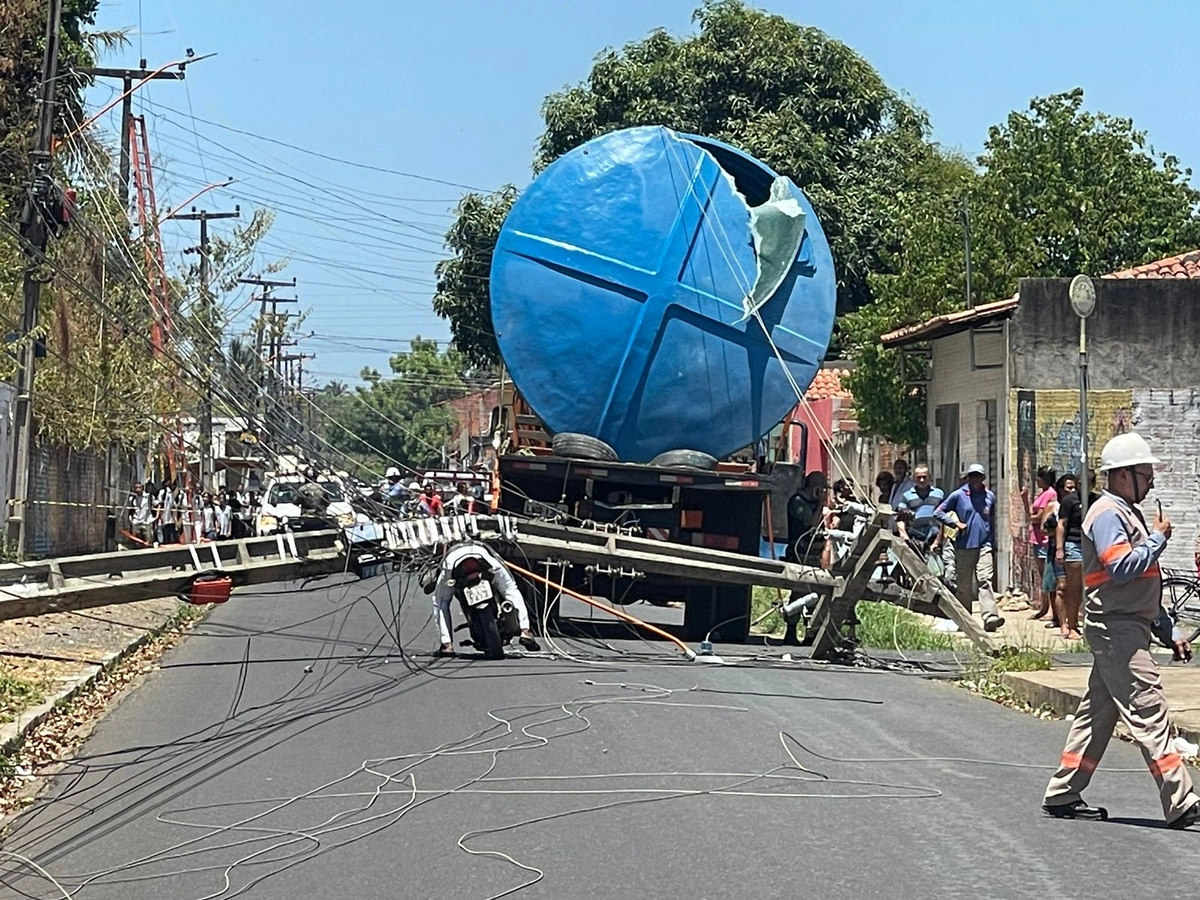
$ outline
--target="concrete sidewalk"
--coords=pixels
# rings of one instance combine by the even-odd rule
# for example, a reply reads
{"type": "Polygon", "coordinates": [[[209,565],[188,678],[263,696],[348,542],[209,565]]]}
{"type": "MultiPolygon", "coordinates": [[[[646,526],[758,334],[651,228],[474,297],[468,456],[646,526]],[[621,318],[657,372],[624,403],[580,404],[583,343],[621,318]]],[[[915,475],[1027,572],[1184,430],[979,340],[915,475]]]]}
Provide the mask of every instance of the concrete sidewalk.
{"type": "MultiPolygon", "coordinates": [[[[1005,673],[1002,678],[1018,697],[1034,707],[1046,706],[1062,717],[1074,714],[1084,693],[1091,668],[1090,664],[1065,666],[1043,671],[1005,673]]],[[[1200,743],[1200,664],[1171,664],[1169,651],[1164,651],[1165,658],[1156,655],[1160,667],[1163,686],[1167,697],[1172,725],[1190,742],[1200,743]]]]}

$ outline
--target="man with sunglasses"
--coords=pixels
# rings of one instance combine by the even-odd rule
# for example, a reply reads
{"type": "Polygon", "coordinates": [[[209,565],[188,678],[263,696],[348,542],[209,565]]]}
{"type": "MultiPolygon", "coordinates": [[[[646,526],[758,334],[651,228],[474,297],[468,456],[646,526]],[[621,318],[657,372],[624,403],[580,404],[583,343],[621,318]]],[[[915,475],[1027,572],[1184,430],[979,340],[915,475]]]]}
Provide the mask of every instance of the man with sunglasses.
{"type": "Polygon", "coordinates": [[[1107,488],[1091,506],[1083,522],[1082,539],[1085,603],[1085,635],[1093,655],[1093,666],[1085,695],[1080,702],[1057,770],[1046,791],[1042,810],[1057,818],[1107,819],[1105,808],[1088,806],[1081,798],[1120,719],[1140,748],[1158,787],[1167,826],[1181,830],[1200,823],[1200,799],[1194,791],[1185,762],[1171,745],[1166,703],[1156,663],[1148,650],[1152,631],[1174,649],[1176,660],[1191,659],[1190,647],[1176,628],[1165,640],[1158,629],[1173,630],[1169,619],[1161,615],[1162,580],[1158,562],[1173,531],[1169,520],[1160,516],[1151,528],[1138,508],[1154,484],[1154,465],[1159,462],[1142,436],[1130,432],[1111,439],[1102,450],[1100,471],[1107,474],[1107,488]]]}

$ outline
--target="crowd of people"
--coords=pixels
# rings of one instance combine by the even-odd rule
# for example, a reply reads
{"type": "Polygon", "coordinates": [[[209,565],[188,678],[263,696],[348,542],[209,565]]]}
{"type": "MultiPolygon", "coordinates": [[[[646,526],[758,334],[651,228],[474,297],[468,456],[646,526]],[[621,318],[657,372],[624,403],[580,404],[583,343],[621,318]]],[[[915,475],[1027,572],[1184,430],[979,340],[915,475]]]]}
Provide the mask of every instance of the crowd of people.
{"type": "MultiPolygon", "coordinates": [[[[875,495],[859,499],[850,483],[841,479],[830,488],[823,472],[810,472],[788,503],[788,560],[829,568],[836,554],[830,535],[853,530],[846,513],[860,500],[869,499],[873,505],[888,505],[895,512],[889,526],[925,558],[931,570],[950,587],[967,610],[979,608],[985,629],[992,632],[1005,624],[994,591],[996,495],[987,485],[986,467],[976,462],[967,467],[949,493],[934,485],[928,465],[911,467],[903,458],[875,477],[875,495]]],[[[1022,492],[1029,523],[1031,545],[1036,553],[1041,586],[1034,598],[1034,618],[1048,618],[1047,627],[1059,629],[1064,639],[1079,640],[1083,589],[1081,537],[1082,513],[1078,478],[1073,474],[1060,475],[1045,467],[1038,472],[1038,494],[1031,500],[1027,491],[1022,492]]]]}
{"type": "Polygon", "coordinates": [[[182,486],[165,483],[157,486],[152,482],[134,484],[125,506],[120,529],[124,544],[131,548],[248,537],[252,535],[254,517],[258,504],[257,493],[244,489],[209,492],[190,491],[182,486]]]}
{"type": "Polygon", "coordinates": [[[464,481],[458,482],[454,494],[448,499],[444,500],[437,484],[428,480],[424,485],[414,480],[406,484],[399,469],[391,466],[385,474],[384,482],[379,485],[378,493],[382,499],[411,515],[431,516],[475,514],[484,512],[482,488],[473,489],[464,481]]]}

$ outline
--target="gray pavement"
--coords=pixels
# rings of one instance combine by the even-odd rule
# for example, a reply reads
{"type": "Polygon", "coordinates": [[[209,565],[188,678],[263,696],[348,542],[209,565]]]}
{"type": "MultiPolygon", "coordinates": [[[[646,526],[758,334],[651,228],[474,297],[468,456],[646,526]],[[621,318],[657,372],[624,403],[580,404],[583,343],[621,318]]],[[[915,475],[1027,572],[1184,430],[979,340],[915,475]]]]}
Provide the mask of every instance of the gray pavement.
{"type": "Polygon", "coordinates": [[[392,576],[350,584],[295,586],[237,596],[164,659],[163,666],[109,715],[45,797],[19,819],[3,849],[32,859],[60,882],[67,895],[9,855],[0,858],[0,897],[186,900],[202,898],[491,898],[532,881],[519,898],[948,897],[1063,898],[1109,894],[1158,875],[1162,888],[1190,885],[1200,876],[1200,835],[1163,829],[1152,782],[1132,746],[1113,745],[1089,795],[1117,817],[1107,824],[1059,822],[1041,818],[1037,804],[1067,728],[1003,708],[944,683],[906,675],[762,661],[726,667],[671,663],[666,646],[638,641],[564,644],[587,659],[431,660],[428,598],[419,593],[399,603],[401,582],[392,576]],[[802,769],[792,764],[779,735],[786,730],[804,745],[787,744],[802,769]],[[1029,768],[977,764],[979,759],[1026,764],[1029,768]]]}

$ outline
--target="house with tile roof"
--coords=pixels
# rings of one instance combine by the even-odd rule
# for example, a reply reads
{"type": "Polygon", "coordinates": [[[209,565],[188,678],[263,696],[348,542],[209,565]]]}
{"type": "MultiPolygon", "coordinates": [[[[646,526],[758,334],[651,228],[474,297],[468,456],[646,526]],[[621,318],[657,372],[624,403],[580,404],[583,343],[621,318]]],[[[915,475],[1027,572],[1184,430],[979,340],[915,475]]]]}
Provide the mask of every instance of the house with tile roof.
{"type": "MultiPolygon", "coordinates": [[[[999,586],[1028,587],[1035,570],[1029,550],[1021,488],[1033,491],[1036,468],[1049,465],[1061,473],[1081,471],[1080,362],[1080,323],[1068,304],[1069,279],[1023,279],[1015,296],[931,318],[881,335],[882,343],[927,361],[924,383],[928,418],[928,456],[936,482],[945,487],[956,485],[959,473],[970,463],[982,462],[998,498],[996,555],[999,586]]],[[[1149,503],[1160,500],[1176,531],[1165,558],[1167,567],[1192,569],[1192,551],[1200,523],[1200,249],[1096,278],[1097,307],[1087,321],[1087,467],[1098,467],[1100,449],[1113,435],[1134,429],[1145,436],[1163,461],[1149,503]]]]}

